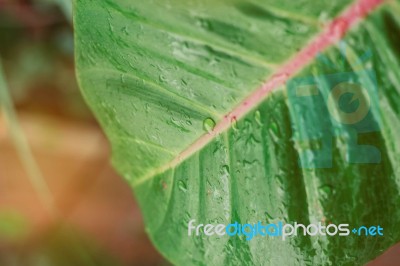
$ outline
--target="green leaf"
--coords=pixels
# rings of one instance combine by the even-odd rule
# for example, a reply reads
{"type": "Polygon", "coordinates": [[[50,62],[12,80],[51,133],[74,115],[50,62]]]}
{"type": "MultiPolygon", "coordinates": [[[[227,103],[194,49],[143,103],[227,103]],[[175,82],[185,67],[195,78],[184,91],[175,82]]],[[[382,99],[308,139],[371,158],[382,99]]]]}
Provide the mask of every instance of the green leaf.
{"type": "Polygon", "coordinates": [[[172,262],[179,265],[358,265],[369,261],[400,240],[399,224],[400,148],[398,133],[400,129],[400,38],[399,2],[361,1],[357,4],[346,1],[238,1],[228,0],[176,1],[75,0],[76,55],[77,73],[83,94],[99,120],[112,144],[114,164],[133,188],[142,209],[147,231],[157,248],[172,262]],[[257,236],[247,242],[244,236],[188,236],[188,222],[194,218],[198,224],[265,223],[346,223],[353,227],[378,225],[384,228],[384,236],[299,236],[287,239],[257,236]],[[367,112],[362,117],[349,115],[365,103],[369,103],[367,112]],[[345,92],[350,87],[335,89],[342,82],[356,84],[363,89],[345,92]],[[327,104],[334,90],[340,94],[336,104],[327,104]],[[310,81],[318,84],[317,91],[311,86],[310,81]],[[368,18],[363,18],[367,11],[372,11],[368,18]],[[347,31],[342,42],[336,42],[347,31]]]}

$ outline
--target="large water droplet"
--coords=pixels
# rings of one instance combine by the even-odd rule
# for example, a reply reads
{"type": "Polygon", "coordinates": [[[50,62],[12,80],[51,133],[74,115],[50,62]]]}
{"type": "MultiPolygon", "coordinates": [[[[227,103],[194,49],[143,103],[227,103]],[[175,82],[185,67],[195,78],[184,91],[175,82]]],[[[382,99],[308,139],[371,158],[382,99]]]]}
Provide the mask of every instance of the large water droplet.
{"type": "Polygon", "coordinates": [[[216,124],[214,120],[211,118],[206,118],[203,122],[203,128],[206,132],[211,133],[213,130],[216,124]]]}

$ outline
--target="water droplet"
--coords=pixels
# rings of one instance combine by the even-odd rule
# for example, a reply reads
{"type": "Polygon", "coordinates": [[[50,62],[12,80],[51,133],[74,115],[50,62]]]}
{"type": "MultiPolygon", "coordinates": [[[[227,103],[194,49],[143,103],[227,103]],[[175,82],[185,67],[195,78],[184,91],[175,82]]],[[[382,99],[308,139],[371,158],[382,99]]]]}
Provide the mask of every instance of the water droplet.
{"type": "Polygon", "coordinates": [[[280,133],[278,125],[275,121],[272,120],[272,121],[269,127],[269,132],[272,139],[275,143],[278,143],[279,141],[280,133]]]}
{"type": "Polygon", "coordinates": [[[150,110],[151,109],[149,104],[147,102],[145,105],[145,110],[147,114],[150,110]]]}
{"type": "Polygon", "coordinates": [[[255,136],[252,133],[246,140],[246,145],[257,145],[261,143],[261,141],[257,140],[255,136]]]}
{"type": "Polygon", "coordinates": [[[126,34],[124,35],[129,35],[128,28],[127,26],[121,28],[122,33],[126,34]]]}
{"type": "Polygon", "coordinates": [[[250,168],[256,164],[260,163],[259,162],[258,160],[243,160],[242,162],[243,168],[247,169],[250,168]]]}
{"type": "Polygon", "coordinates": [[[238,125],[236,117],[232,117],[234,118],[231,118],[231,122],[232,128],[233,129],[237,131],[238,130],[238,126],[237,123],[238,125]]]}
{"type": "Polygon", "coordinates": [[[327,184],[323,185],[319,188],[321,196],[325,198],[325,199],[329,199],[333,194],[334,188],[330,185],[327,184]]]}
{"type": "Polygon", "coordinates": [[[181,180],[178,182],[178,186],[181,191],[186,192],[187,190],[187,186],[185,182],[181,180]]]}
{"type": "Polygon", "coordinates": [[[214,66],[218,64],[219,63],[219,59],[218,58],[214,58],[214,57],[210,59],[208,64],[210,65],[208,66],[214,66]]]}
{"type": "Polygon", "coordinates": [[[167,82],[167,78],[163,75],[160,75],[159,78],[160,82],[164,82],[163,83],[167,82]]]}
{"type": "Polygon", "coordinates": [[[270,129],[277,135],[279,135],[279,131],[278,124],[274,121],[273,120],[270,126],[270,129]]]}
{"type": "Polygon", "coordinates": [[[223,172],[225,175],[229,175],[230,171],[229,166],[227,165],[223,165],[222,168],[223,172]]]}
{"type": "Polygon", "coordinates": [[[235,252],[235,248],[231,242],[229,241],[227,246],[226,244],[226,250],[228,254],[231,254],[235,252]]]}
{"type": "Polygon", "coordinates": [[[261,115],[259,110],[258,109],[255,113],[255,117],[254,117],[257,124],[261,126],[262,126],[261,117],[261,115]]]}
{"type": "Polygon", "coordinates": [[[206,132],[211,133],[213,130],[216,124],[214,120],[211,118],[206,118],[203,122],[203,128],[206,132]]]}
{"type": "Polygon", "coordinates": [[[212,27],[211,26],[208,20],[201,18],[199,19],[198,19],[196,24],[200,27],[206,30],[208,30],[212,27]]]}
{"type": "Polygon", "coordinates": [[[267,221],[270,221],[274,219],[273,217],[269,212],[265,211],[264,214],[266,217],[267,221]]]}

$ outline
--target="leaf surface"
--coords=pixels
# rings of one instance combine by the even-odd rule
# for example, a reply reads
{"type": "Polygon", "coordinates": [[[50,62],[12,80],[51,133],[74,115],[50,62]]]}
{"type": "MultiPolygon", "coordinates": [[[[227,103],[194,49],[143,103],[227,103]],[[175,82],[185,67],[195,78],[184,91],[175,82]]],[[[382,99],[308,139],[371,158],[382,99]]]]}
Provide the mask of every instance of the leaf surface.
{"type": "Polygon", "coordinates": [[[357,4],[346,1],[210,1],[171,1],[75,0],[76,57],[79,82],[86,100],[94,111],[112,144],[114,164],[134,189],[144,215],[147,230],[156,247],[172,262],[179,265],[325,265],[362,264],[372,259],[400,239],[396,226],[399,222],[399,169],[400,44],[399,2],[361,1],[357,4]],[[287,223],[347,223],[351,226],[380,225],[386,230],[384,237],[366,237],[351,235],[346,237],[300,236],[285,240],[258,236],[247,242],[244,237],[188,236],[187,225],[192,218],[198,223],[274,223],[280,221],[287,223]],[[339,112],[339,108],[355,109],[360,102],[347,95],[329,110],[327,103],[334,86],[342,82],[355,82],[365,88],[360,98],[369,97],[371,105],[364,118],[349,125],[345,114],[339,112]],[[311,82],[318,83],[317,92],[302,98],[295,93],[298,87],[311,82]],[[356,25],[367,12],[372,13],[356,25]],[[343,40],[336,42],[350,28],[343,40]]]}

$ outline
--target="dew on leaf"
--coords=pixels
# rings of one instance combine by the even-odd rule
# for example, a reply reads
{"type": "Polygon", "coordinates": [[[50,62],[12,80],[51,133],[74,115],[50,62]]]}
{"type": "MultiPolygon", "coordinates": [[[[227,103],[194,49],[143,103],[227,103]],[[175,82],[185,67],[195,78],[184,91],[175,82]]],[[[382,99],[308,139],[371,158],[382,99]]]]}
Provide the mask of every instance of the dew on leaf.
{"type": "Polygon", "coordinates": [[[268,222],[269,221],[270,221],[274,219],[274,218],[269,212],[265,211],[264,214],[268,222]]]}
{"type": "Polygon", "coordinates": [[[147,102],[145,105],[145,111],[147,114],[150,110],[151,109],[149,104],[147,102]]]}
{"type": "Polygon", "coordinates": [[[238,125],[236,117],[233,117],[231,120],[232,129],[236,130],[237,132],[238,128],[238,125]]]}
{"type": "Polygon", "coordinates": [[[129,35],[128,28],[129,27],[125,26],[121,28],[122,33],[126,34],[124,35],[129,35]]]}
{"type": "Polygon", "coordinates": [[[246,159],[242,161],[243,168],[250,168],[254,166],[255,165],[259,164],[259,161],[255,159],[256,160],[246,160],[246,159]]]}
{"type": "Polygon", "coordinates": [[[257,110],[254,115],[254,118],[257,124],[261,126],[262,126],[261,119],[261,115],[259,110],[257,110]]]}
{"type": "Polygon", "coordinates": [[[223,172],[225,175],[229,175],[230,171],[229,166],[227,165],[223,165],[222,168],[223,172]]]}
{"type": "Polygon", "coordinates": [[[273,132],[275,135],[279,135],[279,131],[278,124],[274,121],[272,121],[271,125],[270,123],[270,128],[273,132]]]}
{"type": "Polygon", "coordinates": [[[189,221],[190,221],[192,216],[191,215],[189,212],[185,212],[185,213],[184,217],[185,227],[189,221]]]}
{"type": "Polygon", "coordinates": [[[326,198],[326,199],[331,197],[333,193],[334,188],[330,185],[326,184],[319,187],[319,191],[322,197],[326,198]]]}
{"type": "Polygon", "coordinates": [[[275,121],[272,121],[269,127],[269,131],[270,135],[271,136],[273,141],[276,143],[280,142],[279,141],[280,133],[278,125],[275,121]]]}
{"type": "Polygon", "coordinates": [[[178,186],[181,191],[186,192],[187,190],[187,186],[185,182],[181,180],[178,182],[178,186]]]}
{"type": "Polygon", "coordinates": [[[256,139],[256,138],[253,134],[249,134],[251,135],[246,139],[246,145],[257,145],[261,143],[262,142],[256,139]]]}
{"type": "Polygon", "coordinates": [[[167,82],[167,78],[163,75],[160,75],[159,78],[160,82],[165,83],[167,82]]]}
{"type": "Polygon", "coordinates": [[[206,118],[203,122],[203,128],[206,132],[211,133],[213,130],[216,124],[214,120],[211,118],[206,118]]]}

